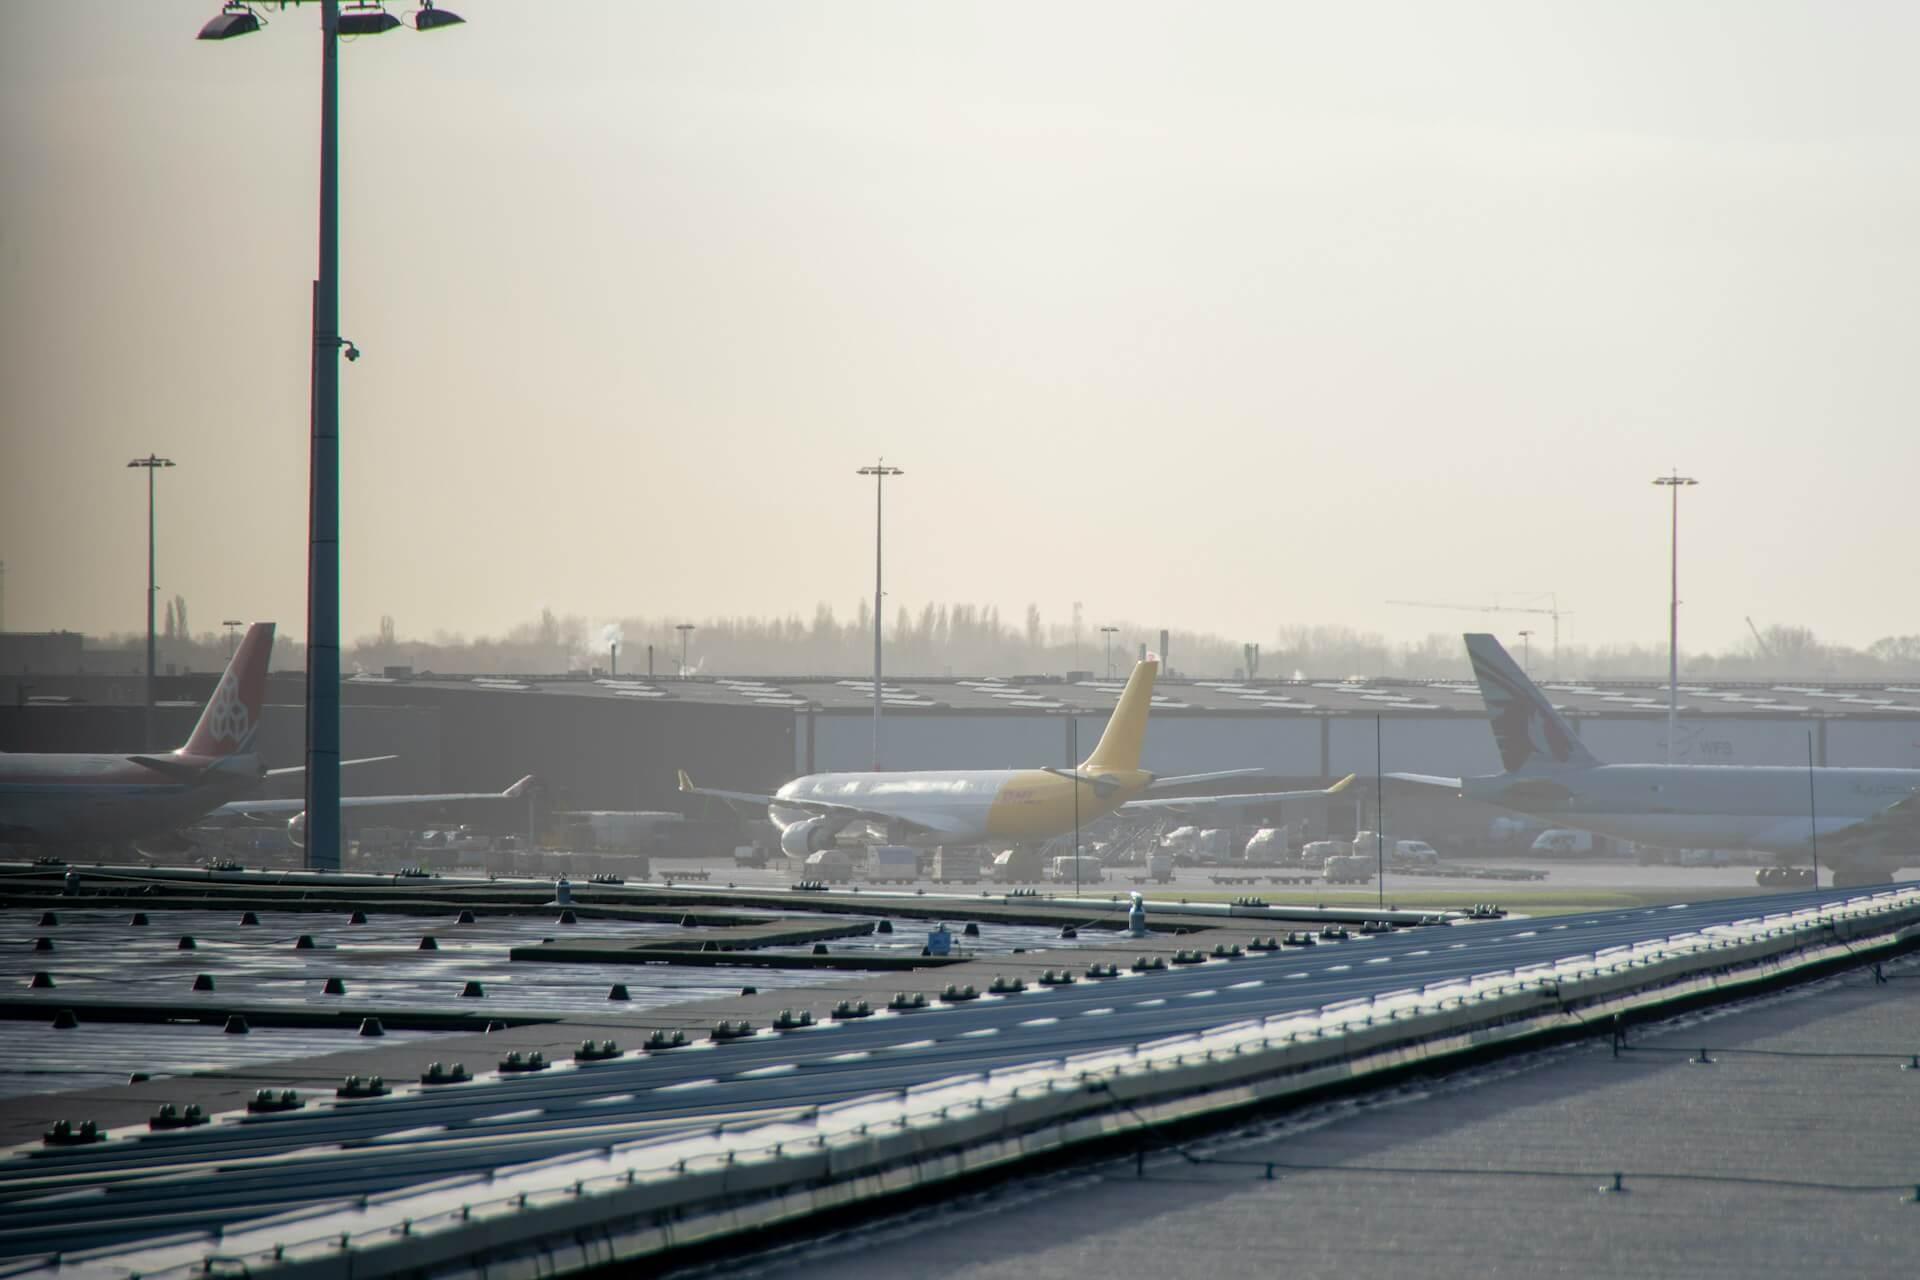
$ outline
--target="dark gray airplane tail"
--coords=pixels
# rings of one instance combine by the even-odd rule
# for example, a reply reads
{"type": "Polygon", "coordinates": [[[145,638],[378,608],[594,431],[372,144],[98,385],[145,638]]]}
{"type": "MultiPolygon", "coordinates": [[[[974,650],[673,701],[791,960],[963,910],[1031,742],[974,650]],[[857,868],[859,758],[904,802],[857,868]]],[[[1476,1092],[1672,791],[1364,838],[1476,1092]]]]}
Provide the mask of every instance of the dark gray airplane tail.
{"type": "Polygon", "coordinates": [[[1594,767],[1601,763],[1581,743],[1563,717],[1491,634],[1466,634],[1464,638],[1506,772],[1512,773],[1594,767]]]}

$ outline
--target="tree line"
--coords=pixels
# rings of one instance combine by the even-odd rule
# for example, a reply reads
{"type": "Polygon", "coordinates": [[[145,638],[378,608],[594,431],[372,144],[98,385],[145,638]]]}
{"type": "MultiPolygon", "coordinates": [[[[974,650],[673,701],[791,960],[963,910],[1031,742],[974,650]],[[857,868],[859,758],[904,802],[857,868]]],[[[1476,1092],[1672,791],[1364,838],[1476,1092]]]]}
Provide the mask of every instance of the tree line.
{"type": "MultiPolygon", "coordinates": [[[[538,675],[594,670],[644,677],[663,677],[680,675],[683,640],[687,675],[858,677],[872,670],[872,614],[864,600],[845,618],[824,602],[809,617],[637,615],[599,622],[547,610],[497,636],[467,637],[443,631],[404,637],[394,617],[382,616],[377,632],[353,640],[343,651],[344,670],[376,673],[403,666],[421,674],[538,675]]],[[[928,603],[917,610],[900,607],[883,632],[883,660],[889,677],[1106,673],[1109,635],[1087,619],[1048,619],[1031,603],[1015,621],[994,605],[928,603]]],[[[1458,631],[1434,632],[1416,641],[1399,641],[1339,624],[1294,624],[1253,643],[1204,632],[1172,629],[1166,657],[1174,673],[1203,679],[1471,678],[1458,631]]],[[[1821,641],[1808,626],[1773,625],[1726,652],[1682,652],[1681,674],[1695,679],[1758,680],[1777,678],[1868,681],[1920,678],[1920,635],[1889,636],[1860,649],[1821,641]]],[[[1508,642],[1537,678],[1665,679],[1666,645],[1564,645],[1557,657],[1538,635],[1530,647],[1508,642]]],[[[169,602],[160,660],[186,670],[217,670],[227,659],[231,639],[218,631],[188,632],[185,600],[169,602]]],[[[1131,622],[1110,624],[1113,674],[1123,677],[1142,647],[1158,650],[1160,628],[1131,622]]],[[[305,660],[299,634],[281,633],[274,648],[276,669],[300,668],[305,660]]],[[[136,649],[144,645],[143,633],[105,636],[102,647],[136,649]]]]}

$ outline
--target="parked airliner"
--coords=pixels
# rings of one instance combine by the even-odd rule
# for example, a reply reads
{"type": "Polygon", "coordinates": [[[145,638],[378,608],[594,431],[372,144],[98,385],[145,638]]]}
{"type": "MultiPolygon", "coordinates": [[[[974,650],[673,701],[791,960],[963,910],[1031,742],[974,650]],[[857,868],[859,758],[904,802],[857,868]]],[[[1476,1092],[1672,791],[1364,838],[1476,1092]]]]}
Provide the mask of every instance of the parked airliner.
{"type": "MultiPolygon", "coordinates": [[[[1161,778],[1139,767],[1158,661],[1152,656],[1136,664],[1095,750],[1076,768],[835,773],[809,775],[788,782],[771,795],[695,787],[684,771],[679,774],[681,791],[767,809],[768,818],[781,830],[780,845],[787,857],[799,859],[834,846],[843,835],[890,844],[927,846],[1044,842],[1117,810],[1153,810],[1163,802],[1144,798],[1153,791],[1263,773],[1259,768],[1161,778]]],[[[1267,801],[1328,794],[1316,791],[1262,793],[1267,801]]]]}
{"type": "MultiPolygon", "coordinates": [[[[303,843],[305,817],[302,799],[243,799],[270,777],[303,773],[303,766],[265,769],[255,749],[275,626],[269,622],[250,625],[184,746],[161,754],[0,753],[0,840],[78,852],[100,846],[132,846],[173,853],[187,847],[178,830],[210,817],[256,821],[290,815],[289,832],[296,846],[303,843]]],[[[502,792],[350,797],[341,800],[342,808],[402,808],[523,796],[533,781],[529,776],[502,792]]],[[[341,762],[350,765],[392,760],[390,755],[341,762]]]]}
{"type": "Polygon", "coordinates": [[[1834,885],[1845,887],[1888,883],[1898,867],[1920,864],[1920,770],[1891,768],[1605,764],[1592,755],[1559,712],[1491,634],[1469,634],[1464,637],[1505,770],[1503,774],[1461,779],[1397,773],[1395,778],[1455,789],[1466,797],[1545,819],[1557,827],[1571,827],[1666,848],[1710,848],[1769,852],[1797,862],[1817,856],[1833,869],[1834,885]]]}

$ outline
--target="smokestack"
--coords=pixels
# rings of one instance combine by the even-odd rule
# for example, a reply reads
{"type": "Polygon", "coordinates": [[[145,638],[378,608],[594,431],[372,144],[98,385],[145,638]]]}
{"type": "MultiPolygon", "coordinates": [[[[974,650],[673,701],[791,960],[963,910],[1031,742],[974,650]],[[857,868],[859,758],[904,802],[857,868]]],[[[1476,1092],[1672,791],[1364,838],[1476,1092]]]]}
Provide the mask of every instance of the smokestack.
{"type": "Polygon", "coordinates": [[[647,664],[648,678],[651,680],[654,676],[654,646],[650,642],[647,646],[647,664]]]}
{"type": "Polygon", "coordinates": [[[1173,675],[1173,670],[1170,659],[1170,632],[1166,629],[1161,629],[1159,633],[1159,653],[1162,666],[1162,673],[1169,676],[1173,675]]]}
{"type": "Polygon", "coordinates": [[[624,640],[623,628],[616,622],[604,625],[600,632],[601,643],[608,648],[610,675],[617,676],[617,650],[624,640]]]}

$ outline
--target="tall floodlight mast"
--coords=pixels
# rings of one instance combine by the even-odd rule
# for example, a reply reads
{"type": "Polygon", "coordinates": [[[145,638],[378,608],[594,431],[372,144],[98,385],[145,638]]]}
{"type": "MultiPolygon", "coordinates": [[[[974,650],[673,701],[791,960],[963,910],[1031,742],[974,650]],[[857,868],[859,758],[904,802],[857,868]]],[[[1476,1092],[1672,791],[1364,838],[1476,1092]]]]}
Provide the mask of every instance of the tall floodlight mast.
{"type": "MultiPolygon", "coordinates": [[[[341,864],[340,767],[339,356],[356,361],[361,353],[339,333],[338,37],[379,35],[404,24],[376,0],[360,0],[342,9],[338,0],[319,0],[322,24],[318,275],[313,284],[310,419],[310,468],[305,765],[308,868],[339,871],[341,864]]],[[[200,40],[221,41],[259,31],[263,25],[251,4],[229,3],[198,32],[200,40]]],[[[411,25],[419,32],[461,25],[461,17],[424,0],[411,25]]]]}
{"type": "Polygon", "coordinates": [[[882,767],[882,647],[883,585],[883,496],[886,477],[904,475],[903,469],[885,464],[882,457],[875,465],[858,468],[856,475],[873,476],[876,482],[875,591],[874,608],[873,719],[873,743],[872,747],[873,769],[878,772],[882,767]]]}

